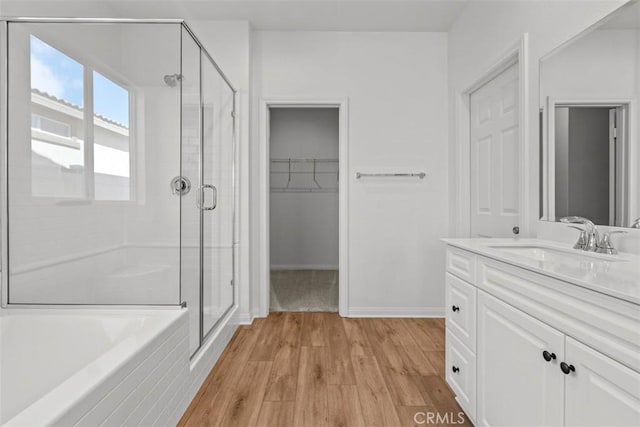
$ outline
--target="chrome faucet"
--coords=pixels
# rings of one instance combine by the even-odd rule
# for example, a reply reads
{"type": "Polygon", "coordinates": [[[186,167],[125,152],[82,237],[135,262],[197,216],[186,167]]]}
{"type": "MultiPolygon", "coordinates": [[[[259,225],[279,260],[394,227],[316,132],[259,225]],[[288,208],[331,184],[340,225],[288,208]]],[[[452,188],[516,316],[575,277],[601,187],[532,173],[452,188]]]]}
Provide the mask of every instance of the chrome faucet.
{"type": "Polygon", "coordinates": [[[589,219],[577,216],[570,216],[559,219],[563,223],[573,223],[582,224],[585,226],[586,240],[581,250],[594,252],[598,249],[599,241],[599,234],[597,229],[594,223],[589,219]]]}
{"type": "Polygon", "coordinates": [[[618,254],[618,252],[611,242],[611,235],[616,234],[625,234],[628,232],[621,230],[611,231],[603,233],[603,235],[598,247],[597,252],[600,253],[612,255],[618,254]]]}
{"type": "Polygon", "coordinates": [[[631,228],[635,228],[640,229],[640,217],[632,221],[631,228]]]}

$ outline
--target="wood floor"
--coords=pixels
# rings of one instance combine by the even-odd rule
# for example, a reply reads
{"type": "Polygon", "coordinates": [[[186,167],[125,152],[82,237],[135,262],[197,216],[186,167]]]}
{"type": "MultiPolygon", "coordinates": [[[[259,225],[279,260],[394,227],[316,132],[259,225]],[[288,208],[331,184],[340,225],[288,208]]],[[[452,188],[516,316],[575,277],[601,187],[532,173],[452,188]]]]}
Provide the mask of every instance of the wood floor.
{"type": "Polygon", "coordinates": [[[362,319],[342,318],[336,313],[281,313],[270,313],[268,318],[256,319],[251,326],[240,326],[179,423],[180,426],[267,426],[271,427],[304,426],[394,426],[437,425],[425,423],[426,415],[416,413],[434,412],[447,417],[455,425],[471,425],[466,419],[460,424],[458,415],[461,411],[444,379],[444,319],[362,319]]]}

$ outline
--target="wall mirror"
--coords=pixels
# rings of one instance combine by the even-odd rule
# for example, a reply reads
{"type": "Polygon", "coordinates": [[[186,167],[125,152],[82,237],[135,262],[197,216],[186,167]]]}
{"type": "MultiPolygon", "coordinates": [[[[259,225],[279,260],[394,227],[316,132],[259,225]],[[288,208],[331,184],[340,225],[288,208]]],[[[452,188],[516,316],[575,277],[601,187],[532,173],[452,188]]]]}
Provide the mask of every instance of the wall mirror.
{"type": "Polygon", "coordinates": [[[640,215],[640,176],[638,172],[640,157],[638,96],[640,92],[640,2],[635,1],[620,8],[595,25],[542,58],[540,62],[540,133],[541,137],[540,170],[540,215],[542,220],[557,221],[564,216],[577,215],[591,219],[595,224],[623,227],[631,227],[640,215]]]}

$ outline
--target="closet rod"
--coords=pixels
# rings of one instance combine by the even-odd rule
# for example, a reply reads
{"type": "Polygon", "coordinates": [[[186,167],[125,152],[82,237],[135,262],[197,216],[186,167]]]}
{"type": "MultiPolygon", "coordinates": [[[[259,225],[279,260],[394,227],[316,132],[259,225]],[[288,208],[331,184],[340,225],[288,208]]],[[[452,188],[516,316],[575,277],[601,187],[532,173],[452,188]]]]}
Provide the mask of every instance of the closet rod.
{"type": "Polygon", "coordinates": [[[418,177],[423,180],[427,174],[423,172],[415,173],[365,173],[357,172],[355,176],[357,180],[364,177],[418,177]]]}

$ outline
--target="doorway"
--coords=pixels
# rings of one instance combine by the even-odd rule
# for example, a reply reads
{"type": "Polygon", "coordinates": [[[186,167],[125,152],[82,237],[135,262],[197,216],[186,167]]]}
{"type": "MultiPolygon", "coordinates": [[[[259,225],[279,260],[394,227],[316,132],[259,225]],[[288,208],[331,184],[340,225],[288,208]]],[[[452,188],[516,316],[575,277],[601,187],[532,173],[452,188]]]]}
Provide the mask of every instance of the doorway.
{"type": "Polygon", "coordinates": [[[625,197],[632,187],[626,160],[629,152],[628,139],[628,116],[629,104],[624,102],[571,102],[548,100],[551,114],[548,119],[548,137],[547,156],[549,165],[547,170],[546,219],[557,220],[562,217],[577,215],[592,219],[595,223],[613,226],[621,226],[629,221],[628,204],[625,197]]]}
{"type": "Polygon", "coordinates": [[[260,129],[260,282],[260,316],[267,316],[270,311],[338,311],[341,316],[348,315],[348,247],[347,224],[348,177],[347,101],[311,100],[263,100],[261,104],[260,129]]]}
{"type": "Polygon", "coordinates": [[[532,154],[528,142],[528,103],[529,95],[528,36],[526,33],[488,69],[478,75],[457,97],[456,132],[456,169],[458,176],[456,187],[456,235],[463,237],[515,237],[529,234],[529,164],[532,154]]]}
{"type": "Polygon", "coordinates": [[[311,311],[338,312],[338,297],[339,151],[339,110],[335,108],[300,108],[291,107],[271,109],[269,121],[270,188],[270,311],[311,311]]]}

